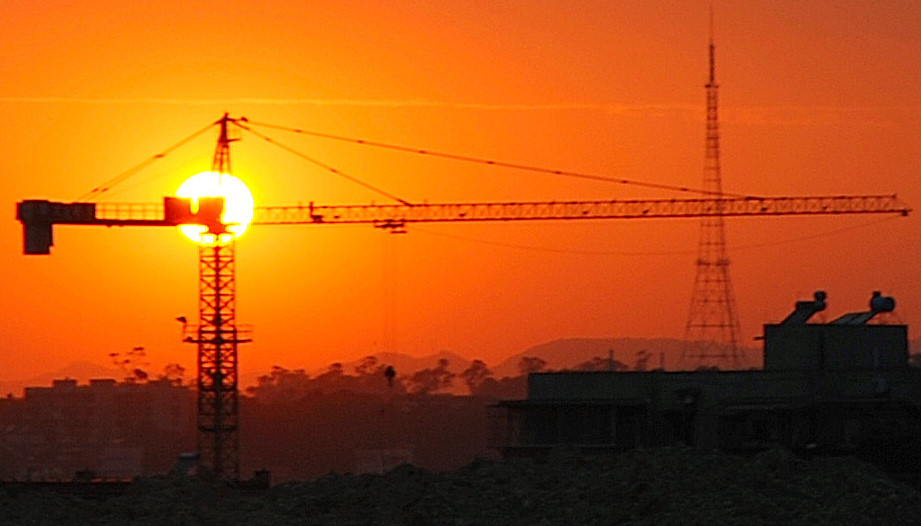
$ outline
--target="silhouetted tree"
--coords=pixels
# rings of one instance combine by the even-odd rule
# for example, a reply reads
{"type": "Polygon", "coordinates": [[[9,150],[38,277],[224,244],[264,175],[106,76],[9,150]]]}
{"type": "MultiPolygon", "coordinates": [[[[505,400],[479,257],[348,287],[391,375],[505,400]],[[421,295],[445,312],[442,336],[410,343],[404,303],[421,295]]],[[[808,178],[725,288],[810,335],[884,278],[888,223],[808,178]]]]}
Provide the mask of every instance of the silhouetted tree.
{"type": "Polygon", "coordinates": [[[344,374],[344,370],[343,365],[339,362],[334,362],[328,366],[327,372],[320,376],[331,375],[340,376],[344,374]]]}
{"type": "Polygon", "coordinates": [[[166,380],[177,386],[181,386],[184,380],[184,376],[186,369],[178,363],[169,363],[164,368],[162,373],[156,378],[159,380],[166,380]]]}
{"type": "Polygon", "coordinates": [[[345,374],[343,365],[337,361],[328,366],[327,371],[316,377],[311,383],[311,389],[326,393],[332,393],[342,391],[348,391],[359,392],[363,390],[360,385],[359,377],[345,374]]]}
{"type": "Polygon", "coordinates": [[[482,360],[476,359],[471,362],[469,367],[463,371],[460,375],[462,379],[472,393],[476,392],[477,388],[489,377],[492,376],[492,372],[482,360]]]}
{"type": "Polygon", "coordinates": [[[374,355],[363,358],[355,368],[356,377],[343,377],[344,380],[355,380],[344,387],[357,392],[380,394],[387,392],[391,394],[405,393],[405,388],[401,378],[397,378],[395,370],[387,364],[380,363],[374,355]],[[389,368],[391,375],[386,375],[389,368]]]}
{"type": "Polygon", "coordinates": [[[380,374],[377,356],[370,355],[363,358],[355,368],[355,372],[360,376],[370,376],[380,374]]]}
{"type": "Polygon", "coordinates": [[[414,394],[429,394],[438,390],[438,381],[431,368],[427,368],[416,372],[407,378],[407,382],[409,386],[409,391],[414,394]]]}
{"type": "Polygon", "coordinates": [[[276,400],[300,398],[311,390],[310,378],[303,369],[289,370],[276,364],[268,375],[263,375],[258,377],[256,386],[248,387],[246,392],[264,402],[276,400]]]}
{"type": "Polygon", "coordinates": [[[114,352],[109,354],[116,366],[120,368],[124,375],[124,379],[125,383],[143,383],[147,381],[148,375],[144,369],[150,365],[146,358],[146,353],[144,347],[138,346],[125,353],[114,352]]]}
{"type": "Polygon", "coordinates": [[[538,357],[526,357],[521,358],[518,364],[518,370],[524,375],[534,372],[538,372],[543,370],[547,364],[546,360],[538,357]]]}
{"type": "Polygon", "coordinates": [[[257,378],[257,387],[264,386],[271,386],[278,385],[281,380],[282,376],[289,372],[287,369],[281,366],[273,365],[271,371],[268,375],[262,375],[257,378]]]}
{"type": "Polygon", "coordinates": [[[500,380],[497,380],[491,377],[485,378],[473,393],[473,396],[491,398],[496,400],[505,399],[522,399],[526,397],[527,393],[527,374],[514,377],[505,377],[500,380]]]}
{"type": "Polygon", "coordinates": [[[449,360],[442,358],[438,360],[438,365],[435,370],[435,374],[438,379],[440,389],[444,389],[452,386],[453,380],[456,375],[448,370],[449,360]]]}
{"type": "Polygon", "coordinates": [[[415,372],[408,378],[409,388],[410,392],[417,394],[428,394],[451,387],[455,374],[448,370],[449,361],[443,358],[438,360],[438,366],[433,369],[428,368],[415,372]]]}
{"type": "Polygon", "coordinates": [[[380,395],[387,393],[392,395],[405,393],[406,389],[400,378],[391,378],[392,384],[384,373],[387,368],[387,364],[381,364],[371,367],[371,360],[365,360],[365,367],[356,367],[356,372],[362,372],[356,376],[343,373],[343,366],[338,362],[330,365],[325,372],[312,379],[303,369],[290,370],[279,366],[274,366],[269,374],[258,377],[256,386],[248,387],[245,392],[263,402],[270,402],[287,399],[298,400],[312,394],[328,394],[346,392],[380,395]],[[364,374],[363,371],[368,371],[374,374],[364,374]]]}
{"type": "Polygon", "coordinates": [[[651,356],[650,353],[645,350],[641,350],[636,353],[636,360],[634,366],[634,371],[646,371],[648,367],[648,363],[651,356]]]}
{"type": "Polygon", "coordinates": [[[599,356],[596,356],[591,359],[577,365],[575,369],[581,371],[607,371],[611,370],[616,371],[624,371],[628,370],[627,365],[615,359],[604,358],[599,356]]]}
{"type": "Polygon", "coordinates": [[[384,371],[384,376],[388,383],[388,389],[393,387],[394,380],[396,376],[396,370],[391,366],[387,366],[384,371]]]}
{"type": "Polygon", "coordinates": [[[381,364],[376,356],[371,355],[362,359],[354,369],[357,375],[356,380],[360,385],[356,389],[363,392],[376,393],[383,393],[386,388],[391,394],[405,392],[405,388],[402,384],[402,379],[397,378],[395,370],[387,364],[381,364]],[[387,374],[388,368],[392,373],[389,377],[387,374]]]}

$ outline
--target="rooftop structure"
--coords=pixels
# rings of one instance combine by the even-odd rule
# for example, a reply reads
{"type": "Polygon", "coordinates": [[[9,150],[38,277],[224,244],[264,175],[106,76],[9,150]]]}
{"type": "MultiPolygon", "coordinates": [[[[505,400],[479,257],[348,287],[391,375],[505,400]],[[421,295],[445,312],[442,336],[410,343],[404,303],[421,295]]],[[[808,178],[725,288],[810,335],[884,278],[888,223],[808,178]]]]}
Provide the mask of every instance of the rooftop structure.
{"type": "Polygon", "coordinates": [[[906,325],[898,324],[868,324],[872,313],[894,309],[894,300],[874,293],[870,311],[844,316],[829,323],[806,323],[812,314],[824,307],[825,293],[817,293],[814,301],[798,302],[795,311],[781,323],[764,325],[764,370],[739,371],[703,370],[675,372],[555,372],[530,374],[527,399],[500,402],[505,414],[500,440],[505,455],[539,455],[557,446],[614,451],[679,443],[735,451],[758,450],[778,445],[800,452],[870,452],[895,465],[913,462],[921,470],[921,452],[915,451],[921,431],[921,369],[909,367],[906,325]]]}

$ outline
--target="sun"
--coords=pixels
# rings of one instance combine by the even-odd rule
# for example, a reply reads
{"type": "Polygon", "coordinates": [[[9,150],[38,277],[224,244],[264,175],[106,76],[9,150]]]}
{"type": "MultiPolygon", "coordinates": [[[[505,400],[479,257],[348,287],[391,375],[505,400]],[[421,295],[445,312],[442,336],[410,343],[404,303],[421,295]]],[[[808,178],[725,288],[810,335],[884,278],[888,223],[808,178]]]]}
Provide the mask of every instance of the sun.
{"type": "Polygon", "coordinates": [[[224,244],[241,236],[246,230],[253,217],[254,205],[254,199],[248,188],[240,179],[228,174],[219,174],[215,172],[203,172],[192,176],[185,180],[176,190],[176,196],[192,198],[192,211],[197,211],[199,197],[225,197],[225,203],[224,212],[221,217],[222,222],[228,225],[227,229],[230,233],[217,236],[206,232],[207,228],[201,225],[183,225],[179,227],[182,233],[194,242],[206,245],[224,244]]]}

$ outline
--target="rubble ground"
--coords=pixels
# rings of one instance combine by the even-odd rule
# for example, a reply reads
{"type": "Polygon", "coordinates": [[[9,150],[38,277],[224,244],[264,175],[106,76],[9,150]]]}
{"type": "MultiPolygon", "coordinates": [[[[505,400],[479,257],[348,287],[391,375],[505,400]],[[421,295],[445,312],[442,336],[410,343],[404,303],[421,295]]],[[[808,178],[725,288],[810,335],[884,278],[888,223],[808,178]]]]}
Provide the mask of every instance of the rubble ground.
{"type": "Polygon", "coordinates": [[[168,476],[136,480],[126,495],[97,501],[47,492],[0,493],[0,524],[201,525],[435,525],[458,526],[488,525],[655,524],[708,525],[921,524],[921,492],[894,480],[872,465],[852,458],[830,456],[801,461],[782,449],[772,449],[747,458],[694,448],[639,449],[617,455],[585,457],[566,450],[555,450],[543,463],[528,459],[478,460],[459,470],[438,473],[405,464],[383,475],[330,474],[310,481],[284,483],[260,492],[239,490],[189,477],[168,476]]]}

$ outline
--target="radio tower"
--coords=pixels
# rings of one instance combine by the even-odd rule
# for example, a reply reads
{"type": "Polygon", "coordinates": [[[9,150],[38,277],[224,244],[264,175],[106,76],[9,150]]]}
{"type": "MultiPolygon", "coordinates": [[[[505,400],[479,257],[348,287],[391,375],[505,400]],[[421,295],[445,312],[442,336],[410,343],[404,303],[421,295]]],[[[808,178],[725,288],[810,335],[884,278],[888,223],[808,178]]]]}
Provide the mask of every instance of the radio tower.
{"type": "MultiPolygon", "coordinates": [[[[680,362],[681,368],[694,369],[701,367],[716,366],[722,369],[738,369],[743,365],[739,341],[740,328],[730,278],[724,224],[724,216],[720,214],[703,217],[701,221],[695,281],[685,335],[685,343],[680,362]]],[[[709,49],[709,81],[706,85],[707,101],[705,161],[703,175],[703,188],[715,199],[718,210],[723,211],[719,145],[718,86],[715,77],[715,47],[713,43],[713,19],[711,10],[709,49]]]]}
{"type": "MultiPolygon", "coordinates": [[[[201,465],[219,478],[239,480],[239,407],[237,353],[238,344],[249,342],[249,330],[237,327],[235,315],[235,249],[233,237],[225,231],[221,232],[208,231],[201,236],[213,236],[214,244],[201,243],[199,249],[199,325],[189,328],[184,341],[197,344],[198,438],[201,465]],[[226,242],[222,242],[224,238],[231,238],[226,242]]],[[[236,139],[229,138],[227,127],[229,119],[226,113],[220,122],[220,134],[212,163],[212,172],[219,174],[231,174],[229,144],[236,139]]]]}

